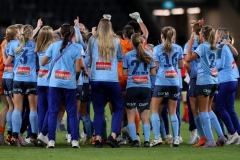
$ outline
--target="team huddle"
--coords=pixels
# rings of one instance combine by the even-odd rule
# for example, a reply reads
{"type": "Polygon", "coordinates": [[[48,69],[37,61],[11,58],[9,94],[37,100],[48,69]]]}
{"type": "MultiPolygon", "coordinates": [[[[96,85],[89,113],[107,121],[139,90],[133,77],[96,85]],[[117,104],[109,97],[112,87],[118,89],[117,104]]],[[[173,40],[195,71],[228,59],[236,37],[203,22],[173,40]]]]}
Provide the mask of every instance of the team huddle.
{"type": "Polygon", "coordinates": [[[224,28],[219,28],[215,31],[210,25],[204,25],[204,20],[194,20],[190,21],[192,33],[190,38],[183,48],[175,43],[176,35],[176,30],[170,26],[163,27],[160,34],[161,44],[154,46],[147,43],[149,33],[138,12],[128,14],[133,19],[120,31],[115,33],[112,28],[111,15],[104,14],[97,27],[93,27],[91,32],[88,32],[84,25],[80,23],[78,17],[74,20],[74,26],[63,24],[59,29],[54,30],[49,26],[43,26],[40,18],[35,29],[30,25],[15,24],[7,27],[5,37],[1,45],[0,64],[0,75],[2,79],[1,96],[3,107],[0,113],[0,145],[24,146],[26,143],[22,135],[27,131],[27,136],[34,145],[43,145],[49,148],[55,148],[56,131],[66,110],[67,114],[67,140],[73,148],[79,148],[79,121],[83,122],[85,138],[83,144],[91,144],[97,148],[102,148],[104,143],[113,148],[117,148],[125,144],[130,143],[132,147],[140,147],[141,143],[140,136],[140,121],[142,125],[144,147],[152,147],[162,144],[169,144],[173,147],[178,147],[182,141],[180,130],[180,104],[181,98],[185,103],[186,111],[184,120],[189,121],[189,128],[191,135],[188,144],[198,147],[207,147],[222,146],[226,144],[240,144],[240,127],[238,117],[234,109],[235,96],[238,85],[239,71],[234,58],[239,54],[231,43],[228,30],[224,28]],[[106,131],[106,120],[104,114],[105,107],[108,102],[112,116],[111,129],[108,137],[106,131]],[[217,143],[214,139],[211,126],[216,130],[218,137],[217,143]],[[94,120],[90,119],[90,108],[92,102],[94,113],[94,120]],[[172,137],[169,131],[168,114],[172,129],[172,137]],[[182,99],[184,91],[187,91],[186,101],[182,99]],[[150,140],[151,129],[153,133],[154,140],[150,140]],[[7,129],[7,134],[4,138],[5,124],[7,129]]]}

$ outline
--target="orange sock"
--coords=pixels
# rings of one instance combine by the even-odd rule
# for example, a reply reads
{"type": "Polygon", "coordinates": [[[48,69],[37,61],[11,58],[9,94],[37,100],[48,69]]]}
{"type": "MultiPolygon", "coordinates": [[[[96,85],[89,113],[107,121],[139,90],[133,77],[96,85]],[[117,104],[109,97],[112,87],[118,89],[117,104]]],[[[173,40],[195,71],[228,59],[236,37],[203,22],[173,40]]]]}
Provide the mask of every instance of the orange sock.
{"type": "Polygon", "coordinates": [[[140,131],[140,115],[136,113],[135,116],[135,121],[136,129],[136,133],[138,133],[139,135],[140,131]]]}
{"type": "Polygon", "coordinates": [[[1,126],[0,127],[0,134],[2,134],[3,136],[5,129],[5,127],[1,126]]]}

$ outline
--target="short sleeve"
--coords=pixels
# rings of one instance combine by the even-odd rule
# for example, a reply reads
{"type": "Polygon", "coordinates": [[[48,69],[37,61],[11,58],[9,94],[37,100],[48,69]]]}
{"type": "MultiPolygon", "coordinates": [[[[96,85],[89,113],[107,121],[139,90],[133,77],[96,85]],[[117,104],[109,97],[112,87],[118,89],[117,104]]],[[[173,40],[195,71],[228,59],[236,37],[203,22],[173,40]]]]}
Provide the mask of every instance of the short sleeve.
{"type": "Polygon", "coordinates": [[[46,56],[50,58],[52,58],[53,46],[53,44],[51,44],[48,48],[45,55],[46,56]]]}
{"type": "Polygon", "coordinates": [[[14,58],[15,54],[16,49],[17,51],[18,46],[18,42],[15,42],[11,44],[10,47],[8,55],[13,56],[14,58]]]}
{"type": "Polygon", "coordinates": [[[202,45],[199,45],[194,52],[195,53],[200,57],[204,56],[203,55],[202,49],[202,45]]]}
{"type": "Polygon", "coordinates": [[[128,69],[128,64],[127,61],[128,63],[128,59],[129,55],[128,57],[129,54],[126,54],[123,58],[123,67],[124,69],[128,69]]]}
{"type": "Polygon", "coordinates": [[[158,46],[154,47],[153,52],[153,59],[158,62],[159,62],[158,55],[158,47],[156,47],[158,46]]]}

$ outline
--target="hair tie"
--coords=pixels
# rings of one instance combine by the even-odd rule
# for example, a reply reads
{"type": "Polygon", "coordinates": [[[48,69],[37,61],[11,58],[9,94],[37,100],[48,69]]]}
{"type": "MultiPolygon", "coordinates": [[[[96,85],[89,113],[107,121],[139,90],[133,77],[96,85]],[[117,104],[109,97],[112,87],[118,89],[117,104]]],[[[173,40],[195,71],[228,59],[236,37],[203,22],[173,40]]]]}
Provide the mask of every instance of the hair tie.
{"type": "Polygon", "coordinates": [[[20,35],[24,36],[26,35],[22,34],[20,35]]]}
{"type": "Polygon", "coordinates": [[[103,17],[103,19],[106,19],[110,21],[111,19],[111,15],[109,14],[104,14],[103,17]]]}

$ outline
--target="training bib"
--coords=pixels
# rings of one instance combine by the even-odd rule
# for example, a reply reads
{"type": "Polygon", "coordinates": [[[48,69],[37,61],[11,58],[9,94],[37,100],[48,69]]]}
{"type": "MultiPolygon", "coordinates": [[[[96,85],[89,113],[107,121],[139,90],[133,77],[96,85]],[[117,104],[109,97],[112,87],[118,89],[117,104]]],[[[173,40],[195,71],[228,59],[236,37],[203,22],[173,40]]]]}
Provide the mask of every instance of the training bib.
{"type": "Polygon", "coordinates": [[[96,70],[111,70],[111,62],[96,62],[96,70]]]}
{"type": "Polygon", "coordinates": [[[47,77],[48,73],[48,70],[40,69],[38,73],[38,77],[47,77]]]}
{"type": "Polygon", "coordinates": [[[148,76],[132,76],[133,83],[139,83],[143,84],[144,83],[148,83],[148,76]]]}
{"type": "Polygon", "coordinates": [[[4,70],[4,72],[13,72],[13,65],[11,64],[9,65],[5,65],[4,70]]]}
{"type": "Polygon", "coordinates": [[[25,75],[30,75],[30,67],[26,66],[19,66],[17,69],[17,70],[16,74],[25,75]]]}
{"type": "Polygon", "coordinates": [[[176,70],[169,70],[165,71],[165,78],[178,78],[178,74],[176,70]]]}
{"type": "Polygon", "coordinates": [[[54,77],[57,79],[68,80],[72,79],[71,78],[71,73],[66,71],[64,71],[56,70],[55,73],[54,77]]]}

